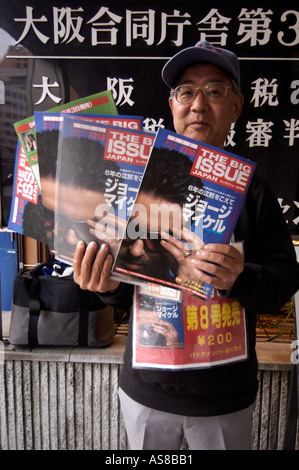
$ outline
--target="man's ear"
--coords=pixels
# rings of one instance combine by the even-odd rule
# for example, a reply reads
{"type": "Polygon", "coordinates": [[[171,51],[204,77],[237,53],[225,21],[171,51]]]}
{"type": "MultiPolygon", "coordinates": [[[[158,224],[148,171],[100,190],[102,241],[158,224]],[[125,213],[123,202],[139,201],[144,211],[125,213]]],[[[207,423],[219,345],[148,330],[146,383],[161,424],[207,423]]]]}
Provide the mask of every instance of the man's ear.
{"type": "Polygon", "coordinates": [[[172,116],[173,114],[173,98],[170,96],[168,101],[169,105],[169,106],[171,110],[172,116]]]}
{"type": "Polygon", "coordinates": [[[244,102],[244,96],[241,92],[236,98],[234,105],[234,121],[232,122],[237,122],[238,119],[242,111],[244,102]]]}

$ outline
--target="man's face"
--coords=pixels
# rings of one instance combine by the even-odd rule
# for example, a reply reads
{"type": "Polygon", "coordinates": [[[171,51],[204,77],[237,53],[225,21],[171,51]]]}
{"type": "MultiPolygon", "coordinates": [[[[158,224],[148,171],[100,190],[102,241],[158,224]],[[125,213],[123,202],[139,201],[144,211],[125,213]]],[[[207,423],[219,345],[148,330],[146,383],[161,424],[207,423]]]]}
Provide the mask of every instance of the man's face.
{"type": "Polygon", "coordinates": [[[64,249],[63,253],[71,258],[73,257],[76,245],[81,239],[87,243],[93,240],[98,242],[97,238],[90,233],[90,226],[87,221],[95,218],[96,210],[97,206],[105,203],[104,194],[84,188],[75,188],[71,186],[60,184],[58,189],[59,193],[59,203],[58,236],[63,242],[64,249]]]}
{"type": "MultiPolygon", "coordinates": [[[[237,96],[234,92],[232,88],[229,88],[226,96],[221,102],[209,102],[201,91],[191,104],[180,104],[174,96],[170,98],[169,103],[173,116],[174,126],[177,133],[216,147],[223,148],[224,144],[232,123],[237,121],[242,109],[243,99],[242,95],[237,96]]],[[[197,87],[201,87],[210,82],[222,82],[231,87],[232,87],[232,82],[226,73],[218,67],[207,63],[193,65],[185,69],[176,86],[187,84],[197,87]]]]}
{"type": "MultiPolygon", "coordinates": [[[[72,258],[78,241],[82,240],[87,243],[94,240],[100,242],[97,237],[90,233],[91,226],[86,221],[95,219],[96,209],[98,205],[106,205],[103,193],[82,188],[75,188],[72,186],[60,184],[58,189],[59,193],[59,213],[58,234],[60,239],[63,243],[64,252],[62,252],[72,258]]],[[[52,178],[41,178],[42,194],[42,200],[44,212],[46,236],[48,245],[51,251],[54,249],[54,228],[55,206],[56,201],[55,197],[56,183],[52,178]]]]}
{"type": "Polygon", "coordinates": [[[140,192],[136,201],[135,212],[132,218],[132,225],[128,225],[127,236],[123,241],[119,253],[118,263],[117,266],[139,273],[155,277],[159,274],[162,278],[164,274],[167,280],[169,267],[174,265],[175,262],[169,253],[165,251],[160,243],[161,235],[161,230],[167,234],[171,233],[174,227],[181,228],[183,223],[182,216],[182,208],[177,204],[172,204],[163,199],[154,198],[149,194],[140,192]],[[160,268],[160,273],[157,272],[160,268]]]}

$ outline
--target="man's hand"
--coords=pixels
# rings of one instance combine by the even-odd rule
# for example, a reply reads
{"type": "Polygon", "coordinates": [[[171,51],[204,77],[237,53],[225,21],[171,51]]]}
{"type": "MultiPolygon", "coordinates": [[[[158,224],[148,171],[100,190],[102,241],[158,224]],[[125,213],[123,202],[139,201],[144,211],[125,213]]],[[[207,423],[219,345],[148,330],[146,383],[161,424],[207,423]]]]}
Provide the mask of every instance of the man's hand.
{"type": "Polygon", "coordinates": [[[163,234],[166,239],[161,241],[161,245],[173,256],[177,263],[176,274],[184,279],[189,279],[201,284],[207,283],[220,290],[231,290],[238,276],[244,269],[244,256],[236,249],[230,245],[210,243],[206,245],[190,231],[184,228],[181,235],[181,241],[169,235],[163,234]],[[183,239],[187,244],[182,242],[183,239]]]}
{"type": "Polygon", "coordinates": [[[195,252],[192,257],[191,262],[194,267],[194,271],[198,281],[201,282],[205,282],[213,286],[217,289],[224,290],[231,290],[237,278],[244,271],[244,255],[231,245],[221,244],[210,244],[204,245],[202,249],[195,252]]]}
{"type": "Polygon", "coordinates": [[[126,229],[126,221],[120,217],[113,214],[108,214],[103,217],[96,216],[97,221],[93,219],[94,220],[87,220],[87,224],[91,227],[89,232],[100,241],[106,243],[109,247],[111,253],[115,257],[119,249],[119,243],[123,237],[126,229]]]}
{"type": "Polygon", "coordinates": [[[84,243],[80,241],[77,245],[74,257],[73,265],[74,273],[74,280],[82,289],[102,293],[108,292],[108,291],[112,292],[119,287],[119,282],[111,279],[110,275],[113,262],[113,258],[109,251],[109,247],[104,242],[101,246],[99,250],[96,242],[92,242],[86,247],[84,243]]]}
{"type": "Polygon", "coordinates": [[[165,232],[161,232],[162,237],[161,244],[168,253],[171,254],[176,263],[172,269],[175,274],[183,279],[188,279],[196,282],[201,283],[197,278],[197,274],[194,266],[191,261],[204,244],[202,240],[194,233],[186,228],[183,228],[180,232],[173,227],[173,233],[175,236],[170,235],[165,232]]]}

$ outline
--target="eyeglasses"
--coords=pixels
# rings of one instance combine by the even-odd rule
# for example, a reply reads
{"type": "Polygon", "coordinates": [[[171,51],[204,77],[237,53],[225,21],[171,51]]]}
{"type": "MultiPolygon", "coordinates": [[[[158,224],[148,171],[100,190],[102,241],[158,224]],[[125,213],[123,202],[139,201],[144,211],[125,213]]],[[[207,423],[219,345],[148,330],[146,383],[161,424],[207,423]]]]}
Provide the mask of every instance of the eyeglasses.
{"type": "Polygon", "coordinates": [[[161,253],[165,250],[164,249],[160,243],[160,242],[162,238],[159,232],[156,232],[146,231],[138,227],[138,228],[134,234],[134,238],[130,238],[127,233],[122,242],[127,245],[132,245],[139,239],[143,241],[144,246],[145,250],[146,250],[153,253],[161,253]]]}
{"type": "Polygon", "coordinates": [[[221,101],[225,98],[227,94],[227,90],[231,87],[222,82],[212,82],[200,87],[196,87],[192,85],[181,85],[175,88],[172,92],[178,102],[182,104],[191,104],[199,93],[200,89],[208,102],[217,102],[221,101]]]}
{"type": "Polygon", "coordinates": [[[43,206],[44,228],[45,227],[46,232],[53,232],[54,228],[54,217],[55,215],[53,211],[43,206]]]}
{"type": "MultiPolygon", "coordinates": [[[[68,218],[64,215],[58,212],[58,228],[60,236],[65,236],[68,231],[72,229],[75,233],[78,240],[84,240],[86,244],[87,242],[95,240],[95,238],[90,232],[90,227],[87,222],[87,220],[76,220],[68,218]]],[[[95,218],[94,221],[98,221],[95,218]]]]}

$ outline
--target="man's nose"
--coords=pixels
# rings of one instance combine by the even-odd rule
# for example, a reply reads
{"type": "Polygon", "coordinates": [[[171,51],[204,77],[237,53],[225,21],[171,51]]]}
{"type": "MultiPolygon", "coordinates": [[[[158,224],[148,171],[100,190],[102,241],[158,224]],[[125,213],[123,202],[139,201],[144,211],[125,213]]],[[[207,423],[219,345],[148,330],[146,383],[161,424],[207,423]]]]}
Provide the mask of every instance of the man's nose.
{"type": "Polygon", "coordinates": [[[202,112],[202,111],[207,109],[209,105],[208,106],[208,102],[202,90],[197,90],[197,94],[192,103],[191,104],[191,110],[197,112],[202,112]]]}
{"type": "Polygon", "coordinates": [[[136,239],[132,244],[129,249],[130,249],[131,256],[132,255],[136,257],[142,256],[145,252],[144,247],[144,242],[140,239],[136,239]]]}

